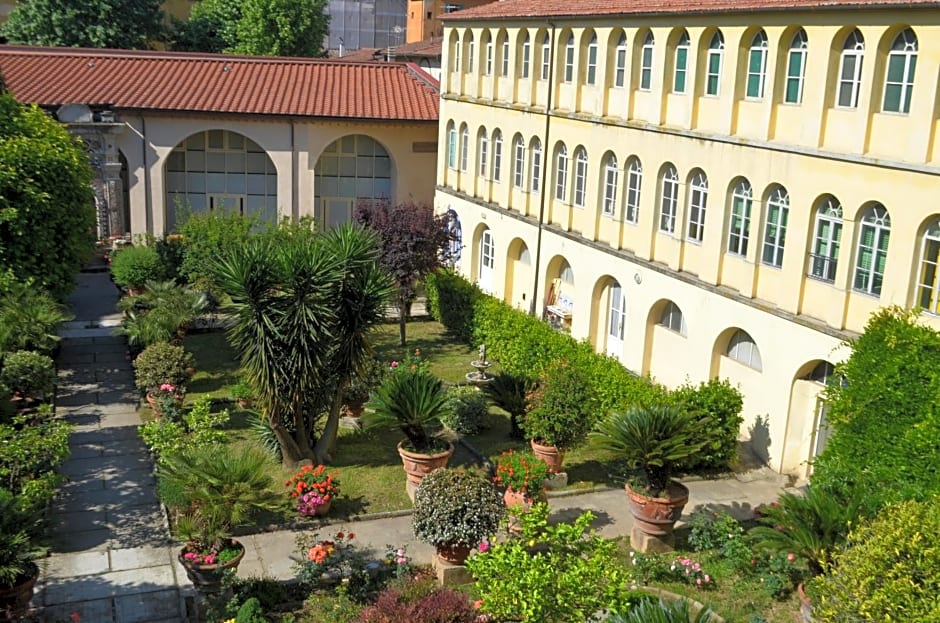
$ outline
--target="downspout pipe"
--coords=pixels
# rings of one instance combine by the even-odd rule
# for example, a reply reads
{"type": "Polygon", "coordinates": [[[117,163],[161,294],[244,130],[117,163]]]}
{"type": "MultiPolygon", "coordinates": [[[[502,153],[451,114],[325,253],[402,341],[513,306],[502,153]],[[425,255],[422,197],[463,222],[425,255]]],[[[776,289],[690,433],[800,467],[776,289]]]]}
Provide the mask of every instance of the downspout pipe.
{"type": "Polygon", "coordinates": [[[529,312],[531,316],[538,316],[538,289],[540,278],[540,263],[546,204],[547,184],[547,173],[551,160],[550,141],[550,125],[555,85],[554,77],[556,26],[554,22],[547,22],[551,29],[547,98],[544,115],[545,121],[543,140],[543,160],[540,175],[539,213],[537,227],[537,236],[534,266],[534,280],[529,312]]]}

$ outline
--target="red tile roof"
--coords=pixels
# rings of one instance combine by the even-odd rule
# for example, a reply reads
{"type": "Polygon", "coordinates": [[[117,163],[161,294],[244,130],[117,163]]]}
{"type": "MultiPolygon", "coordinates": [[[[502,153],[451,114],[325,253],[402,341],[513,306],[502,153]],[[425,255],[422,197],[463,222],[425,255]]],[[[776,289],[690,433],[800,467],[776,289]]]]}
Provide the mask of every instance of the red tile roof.
{"type": "Polygon", "coordinates": [[[0,46],[0,70],[9,89],[19,100],[46,106],[76,103],[125,109],[302,116],[313,117],[437,121],[439,114],[439,94],[436,82],[415,66],[402,63],[362,64],[316,59],[252,57],[191,53],[0,46]]]}
{"type": "MultiPolygon", "coordinates": [[[[441,58],[443,37],[437,37],[421,41],[408,43],[390,48],[397,60],[416,58],[441,58]]],[[[350,62],[366,62],[377,61],[384,62],[389,52],[389,48],[362,48],[345,53],[343,57],[335,57],[331,60],[350,62]]]]}
{"type": "Polygon", "coordinates": [[[442,20],[449,21],[488,19],[580,17],[620,15],[658,15],[766,11],[796,9],[819,10],[823,9],[894,8],[940,7],[938,0],[503,0],[457,12],[440,15],[442,20]]]}

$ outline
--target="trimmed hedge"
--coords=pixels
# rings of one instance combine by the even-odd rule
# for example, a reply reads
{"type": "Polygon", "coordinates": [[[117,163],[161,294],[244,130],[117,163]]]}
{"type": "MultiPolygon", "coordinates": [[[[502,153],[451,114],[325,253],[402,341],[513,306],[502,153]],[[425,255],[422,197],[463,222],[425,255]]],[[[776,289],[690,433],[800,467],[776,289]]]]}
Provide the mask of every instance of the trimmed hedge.
{"type": "Polygon", "coordinates": [[[535,378],[553,361],[564,359],[585,372],[591,383],[591,389],[597,399],[600,414],[625,410],[633,406],[650,406],[658,404],[672,404],[707,412],[718,424],[701,433],[711,437],[708,444],[709,452],[696,460],[696,464],[682,467],[688,469],[720,469],[726,467],[735,459],[742,401],[740,392],[725,381],[712,381],[696,386],[685,385],[674,392],[646,377],[637,376],[625,368],[617,359],[595,352],[592,345],[553,330],[547,323],[519,311],[488,295],[453,271],[439,271],[426,279],[427,307],[431,316],[440,321],[456,338],[473,346],[482,343],[487,345],[488,358],[499,363],[506,372],[535,378]]]}

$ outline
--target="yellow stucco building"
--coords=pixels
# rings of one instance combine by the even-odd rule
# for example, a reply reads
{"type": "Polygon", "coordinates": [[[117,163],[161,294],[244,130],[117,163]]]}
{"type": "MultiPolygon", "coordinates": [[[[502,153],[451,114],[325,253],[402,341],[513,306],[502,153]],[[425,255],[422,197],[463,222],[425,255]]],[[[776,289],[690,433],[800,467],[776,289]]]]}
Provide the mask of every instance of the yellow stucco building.
{"type": "Polygon", "coordinates": [[[458,267],[484,289],[517,308],[534,311],[636,371],[670,385],[717,376],[730,379],[745,395],[742,437],[777,470],[802,475],[826,440],[825,407],[819,397],[836,363],[848,355],[842,341],[862,331],[870,314],[883,305],[922,306],[926,321],[940,327],[940,217],[940,2],[808,0],[753,0],[606,1],[506,0],[445,16],[436,207],[459,218],[465,247],[458,267]]]}

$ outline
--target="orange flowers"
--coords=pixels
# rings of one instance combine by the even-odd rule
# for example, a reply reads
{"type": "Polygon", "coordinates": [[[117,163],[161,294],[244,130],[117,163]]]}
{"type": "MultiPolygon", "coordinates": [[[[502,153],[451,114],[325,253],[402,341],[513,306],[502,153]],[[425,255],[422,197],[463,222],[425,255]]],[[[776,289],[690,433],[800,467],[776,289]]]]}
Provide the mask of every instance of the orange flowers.
{"type": "Polygon", "coordinates": [[[320,564],[335,552],[335,547],[333,541],[323,541],[313,547],[308,552],[307,559],[317,564],[320,564]]]}
{"type": "Polygon", "coordinates": [[[290,497],[295,499],[312,492],[318,494],[326,501],[339,494],[339,482],[337,478],[338,472],[326,472],[325,465],[305,465],[289,480],[284,485],[290,489],[290,497]]]}

